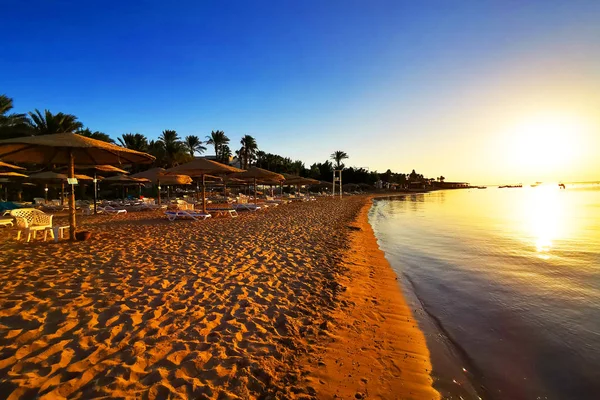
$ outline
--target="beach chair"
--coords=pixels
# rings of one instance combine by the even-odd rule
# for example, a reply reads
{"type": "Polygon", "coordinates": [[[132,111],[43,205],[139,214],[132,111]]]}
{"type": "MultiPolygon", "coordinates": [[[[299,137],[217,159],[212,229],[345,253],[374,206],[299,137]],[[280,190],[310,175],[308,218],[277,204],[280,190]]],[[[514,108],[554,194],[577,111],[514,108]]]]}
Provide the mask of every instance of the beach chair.
{"type": "Polygon", "coordinates": [[[107,205],[103,207],[97,207],[97,211],[100,213],[105,213],[109,215],[127,214],[127,210],[123,208],[116,208],[112,206],[108,205],[107,205]]]}
{"type": "Polygon", "coordinates": [[[201,212],[192,210],[170,210],[165,212],[166,217],[170,221],[174,221],[177,219],[185,219],[200,220],[204,220],[211,217],[211,214],[201,212]]]}
{"type": "Polygon", "coordinates": [[[194,210],[194,204],[188,202],[184,200],[177,199],[176,201],[177,209],[180,210],[194,210]]]}
{"type": "Polygon", "coordinates": [[[237,209],[233,208],[206,208],[209,213],[219,217],[224,216],[228,216],[228,215],[233,218],[238,217],[237,209]]]}
{"type": "Polygon", "coordinates": [[[252,203],[248,203],[248,198],[246,197],[240,197],[239,196],[237,204],[233,204],[233,207],[236,211],[241,210],[246,210],[255,212],[261,209],[262,207],[257,205],[257,204],[252,203]]]}
{"type": "Polygon", "coordinates": [[[39,210],[31,208],[22,208],[20,209],[15,209],[10,211],[10,216],[15,219],[16,225],[19,229],[17,233],[17,240],[20,240],[21,230],[24,230],[27,235],[27,242],[31,241],[32,235],[35,240],[38,231],[44,231],[44,241],[46,240],[48,232],[50,232],[51,237],[54,238],[54,232],[52,228],[52,215],[46,214],[39,210]]]}

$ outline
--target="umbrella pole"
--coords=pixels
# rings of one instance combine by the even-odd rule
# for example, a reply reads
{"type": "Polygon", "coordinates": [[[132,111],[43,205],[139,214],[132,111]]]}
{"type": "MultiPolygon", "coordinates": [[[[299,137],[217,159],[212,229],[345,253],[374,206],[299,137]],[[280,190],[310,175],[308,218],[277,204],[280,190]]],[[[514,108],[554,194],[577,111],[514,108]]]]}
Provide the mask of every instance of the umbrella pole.
{"type": "MultiPolygon", "coordinates": [[[[69,210],[70,240],[75,241],[76,220],[75,197],[74,184],[71,183],[71,190],[69,194],[69,210]]],[[[74,154],[71,148],[69,151],[69,177],[71,180],[74,179],[74,154]]]]}
{"type": "Polygon", "coordinates": [[[158,205],[161,205],[161,192],[160,194],[161,188],[160,182],[161,181],[157,180],[158,194],[158,205]]]}
{"type": "Polygon", "coordinates": [[[205,182],[205,176],[206,175],[202,174],[202,200],[203,198],[202,205],[202,209],[204,214],[206,214],[206,201],[205,182]]]}
{"type": "Polygon", "coordinates": [[[45,184],[44,193],[45,191],[45,202],[47,205],[48,201],[48,186],[49,185],[45,184]]]}
{"type": "Polygon", "coordinates": [[[255,177],[254,180],[254,203],[257,204],[257,182],[255,177]]]}
{"type": "Polygon", "coordinates": [[[61,181],[61,194],[60,205],[63,206],[64,204],[64,181],[61,181]]]}
{"type": "Polygon", "coordinates": [[[94,186],[94,214],[97,214],[97,172],[94,172],[94,182],[93,180],[94,186]]]}

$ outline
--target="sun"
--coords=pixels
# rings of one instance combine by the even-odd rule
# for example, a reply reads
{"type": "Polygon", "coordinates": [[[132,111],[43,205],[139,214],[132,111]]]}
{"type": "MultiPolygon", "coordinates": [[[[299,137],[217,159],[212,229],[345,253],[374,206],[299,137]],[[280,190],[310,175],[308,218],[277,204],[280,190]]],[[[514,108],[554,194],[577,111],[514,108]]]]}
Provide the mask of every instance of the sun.
{"type": "Polygon", "coordinates": [[[512,133],[512,140],[509,140],[509,150],[513,164],[532,173],[554,173],[570,167],[576,159],[581,149],[581,142],[585,127],[584,122],[574,117],[551,115],[539,115],[523,121],[514,126],[512,133]]]}

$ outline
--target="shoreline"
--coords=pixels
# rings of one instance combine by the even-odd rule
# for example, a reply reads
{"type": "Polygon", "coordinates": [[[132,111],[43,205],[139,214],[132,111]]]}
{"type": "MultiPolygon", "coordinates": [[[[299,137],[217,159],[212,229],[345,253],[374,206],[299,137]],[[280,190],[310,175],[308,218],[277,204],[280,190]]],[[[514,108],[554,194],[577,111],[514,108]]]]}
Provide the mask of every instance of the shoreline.
{"type": "Polygon", "coordinates": [[[431,385],[430,364],[424,339],[399,289],[393,272],[379,248],[367,219],[373,196],[352,196],[340,201],[328,198],[309,203],[295,203],[255,213],[240,213],[239,218],[168,222],[161,213],[144,212],[115,216],[80,217],[81,226],[94,232],[92,239],[84,242],[0,242],[0,278],[7,283],[0,289],[0,390],[15,399],[33,397],[76,397],[85,398],[131,396],[202,398],[327,398],[327,389],[333,398],[336,386],[361,384],[365,391],[348,391],[344,398],[356,398],[357,393],[376,398],[440,398],[431,385]],[[335,357],[325,357],[324,365],[349,374],[332,376],[326,388],[319,382],[318,353],[337,348],[345,358],[344,365],[335,364],[335,357]],[[341,349],[341,336],[352,341],[341,349]]]}
{"type": "Polygon", "coordinates": [[[439,399],[440,395],[433,387],[432,368],[424,334],[420,329],[404,297],[395,273],[378,244],[368,217],[375,196],[368,196],[354,221],[349,224],[351,231],[348,236],[349,247],[344,253],[342,262],[347,271],[338,279],[344,288],[337,301],[346,307],[337,308],[332,314],[333,332],[324,343],[320,342],[306,362],[311,365],[309,381],[320,399],[345,398],[418,399],[439,399]]]}

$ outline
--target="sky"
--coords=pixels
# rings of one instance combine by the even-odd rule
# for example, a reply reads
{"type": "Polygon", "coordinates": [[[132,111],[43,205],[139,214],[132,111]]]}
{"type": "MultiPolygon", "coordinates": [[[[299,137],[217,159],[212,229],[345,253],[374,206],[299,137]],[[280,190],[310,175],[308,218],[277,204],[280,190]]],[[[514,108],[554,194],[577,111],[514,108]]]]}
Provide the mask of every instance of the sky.
{"type": "Polygon", "coordinates": [[[255,137],[261,150],[303,160],[307,164],[325,161],[335,149],[349,153],[346,165],[380,171],[409,172],[413,169],[427,176],[483,184],[546,181],[600,180],[600,82],[600,1],[454,1],[312,0],[244,1],[4,1],[2,7],[4,36],[0,46],[0,92],[14,99],[15,113],[38,109],[74,114],[90,129],[105,132],[115,138],[126,132],[141,133],[155,139],[163,129],[174,129],[182,136],[193,134],[202,138],[218,128],[229,136],[234,150],[245,133],[255,137]]]}

